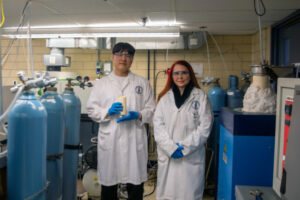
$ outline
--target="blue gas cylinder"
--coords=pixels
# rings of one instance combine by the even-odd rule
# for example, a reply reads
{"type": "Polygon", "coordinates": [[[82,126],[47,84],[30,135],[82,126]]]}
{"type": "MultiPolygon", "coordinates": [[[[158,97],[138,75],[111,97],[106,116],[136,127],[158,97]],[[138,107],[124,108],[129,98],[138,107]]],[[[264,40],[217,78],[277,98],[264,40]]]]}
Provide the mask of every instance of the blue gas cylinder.
{"type": "Polygon", "coordinates": [[[209,91],[209,92],[208,96],[212,105],[213,111],[216,112],[220,112],[222,106],[223,107],[224,107],[226,103],[226,95],[225,91],[221,89],[217,84],[216,86],[212,87],[209,91]]]}
{"type": "Polygon", "coordinates": [[[233,75],[230,75],[229,78],[229,89],[227,91],[227,101],[228,107],[232,109],[235,108],[242,107],[243,105],[242,98],[242,94],[240,90],[238,88],[238,77],[233,75]]]}
{"type": "Polygon", "coordinates": [[[81,104],[79,98],[74,95],[73,88],[67,87],[63,93],[62,96],[64,102],[66,127],[65,136],[64,154],[63,163],[63,199],[65,200],[76,199],[77,172],[78,162],[78,157],[80,146],[79,144],[80,140],[80,124],[81,104]]]}
{"type": "Polygon", "coordinates": [[[209,90],[208,96],[212,105],[214,116],[214,121],[212,130],[207,143],[208,147],[214,150],[215,153],[213,154],[212,163],[212,169],[210,173],[208,178],[213,180],[214,183],[217,187],[218,173],[218,161],[219,141],[220,130],[219,127],[220,126],[219,119],[219,114],[222,107],[226,106],[226,91],[222,90],[219,84],[219,80],[218,77],[215,81],[215,85],[209,90]]]}
{"type": "Polygon", "coordinates": [[[47,110],[48,117],[47,122],[47,179],[50,183],[49,187],[47,191],[47,199],[55,200],[62,199],[62,192],[63,170],[63,163],[64,133],[65,129],[64,108],[64,104],[62,98],[57,94],[57,89],[53,87],[49,87],[41,98],[41,102],[47,110]]]}
{"type": "Polygon", "coordinates": [[[42,200],[46,199],[46,144],[47,122],[47,113],[45,108],[38,99],[37,100],[33,92],[27,91],[23,91],[23,93],[16,102],[8,116],[8,144],[7,167],[7,184],[8,200],[26,199],[37,200],[42,200]]]}

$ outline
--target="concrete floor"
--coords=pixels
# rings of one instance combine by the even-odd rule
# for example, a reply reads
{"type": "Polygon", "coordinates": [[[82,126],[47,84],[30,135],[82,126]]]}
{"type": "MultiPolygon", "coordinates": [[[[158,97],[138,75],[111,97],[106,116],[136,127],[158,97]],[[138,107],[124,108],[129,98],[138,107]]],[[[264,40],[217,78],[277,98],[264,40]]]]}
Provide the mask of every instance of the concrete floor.
{"type": "MultiPolygon", "coordinates": [[[[145,191],[144,194],[147,194],[153,191],[153,183],[149,182],[146,182],[144,188],[145,191]]],[[[156,195],[156,191],[155,189],[154,193],[149,196],[145,197],[144,196],[144,200],[155,200],[156,198],[155,199],[156,195]]],[[[203,200],[214,200],[214,197],[204,196],[203,200]]]]}
{"type": "MultiPolygon", "coordinates": [[[[144,200],[155,200],[156,194],[156,189],[153,193],[154,186],[154,182],[153,181],[149,181],[144,184],[144,195],[152,193],[151,195],[144,197],[144,200]]],[[[79,194],[83,194],[81,199],[83,200],[87,200],[88,199],[88,195],[85,192],[84,188],[83,188],[81,180],[79,180],[77,186],[77,193],[79,194]]],[[[203,200],[214,200],[214,197],[205,195],[204,196],[203,200]]]]}

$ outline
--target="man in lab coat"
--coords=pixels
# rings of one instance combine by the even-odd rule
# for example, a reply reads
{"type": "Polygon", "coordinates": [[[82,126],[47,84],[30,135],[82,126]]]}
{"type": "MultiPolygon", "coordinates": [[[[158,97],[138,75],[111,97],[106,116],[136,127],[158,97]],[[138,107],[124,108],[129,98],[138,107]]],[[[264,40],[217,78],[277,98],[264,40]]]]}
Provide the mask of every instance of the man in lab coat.
{"type": "Polygon", "coordinates": [[[113,200],[117,199],[117,183],[127,183],[128,199],[136,200],[143,199],[143,184],[147,179],[147,135],[144,123],[151,123],[155,107],[153,92],[148,80],[140,76],[133,74],[130,70],[135,51],[134,47],[127,43],[117,43],[112,50],[112,58],[114,66],[114,71],[108,76],[96,81],[87,103],[87,110],[89,117],[100,124],[98,134],[98,174],[99,182],[102,186],[101,193],[101,200],[113,200]],[[126,108],[117,100],[121,96],[126,96],[126,108]],[[124,117],[119,113],[126,109],[128,111],[124,117]]]}

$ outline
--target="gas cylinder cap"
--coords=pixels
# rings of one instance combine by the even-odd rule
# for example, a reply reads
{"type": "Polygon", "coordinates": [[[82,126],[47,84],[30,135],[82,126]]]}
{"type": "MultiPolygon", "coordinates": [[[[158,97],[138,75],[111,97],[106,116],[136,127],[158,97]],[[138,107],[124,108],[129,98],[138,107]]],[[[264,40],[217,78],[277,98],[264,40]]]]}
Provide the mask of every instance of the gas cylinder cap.
{"type": "Polygon", "coordinates": [[[50,87],[46,88],[46,91],[51,91],[56,92],[57,90],[57,88],[55,87],[50,87]]]}
{"type": "Polygon", "coordinates": [[[65,91],[73,91],[73,90],[72,86],[75,84],[72,84],[72,80],[74,79],[70,78],[67,78],[68,83],[66,84],[67,88],[66,86],[65,91]]]}
{"type": "Polygon", "coordinates": [[[73,88],[69,87],[67,87],[66,86],[65,91],[69,91],[73,92],[73,88]]]}

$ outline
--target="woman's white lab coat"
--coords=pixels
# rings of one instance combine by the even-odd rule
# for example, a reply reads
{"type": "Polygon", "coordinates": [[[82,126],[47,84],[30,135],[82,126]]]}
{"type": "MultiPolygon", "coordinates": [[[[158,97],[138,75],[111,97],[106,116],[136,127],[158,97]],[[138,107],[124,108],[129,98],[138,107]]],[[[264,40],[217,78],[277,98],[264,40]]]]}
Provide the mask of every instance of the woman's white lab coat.
{"type": "Polygon", "coordinates": [[[158,104],[153,118],[155,139],[157,143],[158,163],[158,171],[157,176],[158,180],[157,187],[157,200],[200,200],[202,197],[204,187],[205,171],[205,144],[210,133],[213,120],[213,116],[210,104],[206,94],[201,89],[193,88],[192,92],[183,105],[178,109],[175,104],[174,94],[171,88],[160,100],[158,104]],[[177,148],[176,142],[177,142],[184,147],[183,154],[185,156],[177,160],[170,157],[177,148]]]}
{"type": "Polygon", "coordinates": [[[147,135],[144,123],[151,123],[155,107],[155,103],[152,89],[148,81],[143,77],[130,73],[121,87],[115,74],[111,73],[110,75],[101,79],[96,81],[87,103],[87,110],[89,117],[100,124],[98,134],[98,170],[97,170],[100,183],[106,186],[110,186],[119,183],[125,183],[140,184],[147,180],[147,160],[148,156],[147,145],[147,135]],[[116,123],[119,116],[118,114],[106,118],[109,109],[113,103],[118,101],[119,96],[127,96],[127,111],[138,111],[142,116],[142,120],[138,119],[116,123]]]}

